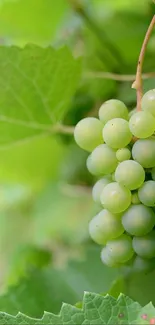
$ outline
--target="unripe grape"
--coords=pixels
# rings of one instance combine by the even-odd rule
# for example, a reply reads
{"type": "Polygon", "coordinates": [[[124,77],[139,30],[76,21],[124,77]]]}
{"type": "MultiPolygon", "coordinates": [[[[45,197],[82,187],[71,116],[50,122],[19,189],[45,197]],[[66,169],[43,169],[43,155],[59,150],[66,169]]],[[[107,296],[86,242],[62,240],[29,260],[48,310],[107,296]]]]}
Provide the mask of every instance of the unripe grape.
{"type": "Polygon", "coordinates": [[[116,153],[116,157],[120,163],[121,162],[127,160],[129,160],[131,157],[131,151],[127,148],[121,148],[119,149],[118,149],[116,153]]]}
{"type": "Polygon", "coordinates": [[[109,256],[108,252],[107,247],[104,247],[101,252],[101,260],[103,263],[104,264],[109,267],[117,267],[119,266],[118,263],[115,262],[113,258],[109,256]]]}
{"type": "Polygon", "coordinates": [[[133,237],[133,248],[134,250],[137,254],[138,255],[143,258],[151,258],[155,257],[155,231],[153,231],[142,237],[133,237]]]}
{"type": "Polygon", "coordinates": [[[138,192],[138,196],[140,200],[144,205],[152,207],[155,206],[155,181],[150,180],[145,182],[144,183],[139,189],[138,192]]]}
{"type": "Polygon", "coordinates": [[[93,187],[92,191],[92,195],[93,199],[96,203],[101,204],[100,197],[101,194],[103,189],[104,189],[105,185],[109,184],[112,180],[111,176],[109,175],[110,176],[106,176],[97,181],[93,187]]]}
{"type": "Polygon", "coordinates": [[[117,166],[115,173],[115,177],[116,181],[125,186],[131,190],[134,190],[140,187],[143,183],[145,179],[145,172],[143,168],[140,164],[135,161],[131,160],[127,160],[122,162],[117,166]]]}
{"type": "Polygon", "coordinates": [[[155,89],[153,89],[148,91],[147,91],[142,98],[141,104],[142,106],[142,110],[143,110],[150,113],[151,114],[155,117],[155,89]]]}
{"type": "Polygon", "coordinates": [[[115,239],[108,241],[106,246],[108,254],[116,263],[124,263],[131,259],[134,254],[134,252],[132,246],[132,238],[129,236],[125,234],[124,234],[119,237],[115,239]]]}
{"type": "Polygon", "coordinates": [[[124,276],[127,276],[132,274],[133,272],[133,265],[135,258],[136,255],[134,253],[133,257],[122,265],[121,264],[121,269],[123,272],[124,276]]]}
{"type": "Polygon", "coordinates": [[[99,117],[101,121],[105,124],[110,120],[114,118],[122,118],[126,120],[128,120],[128,110],[124,103],[120,101],[115,99],[111,99],[103,103],[99,110],[99,117]]]}
{"type": "Polygon", "coordinates": [[[142,138],[147,138],[151,136],[154,133],[155,129],[155,119],[149,112],[145,111],[141,111],[139,112],[135,112],[137,113],[133,114],[129,121],[129,124],[130,130],[135,137],[142,138]]]}
{"type": "Polygon", "coordinates": [[[131,116],[137,112],[137,107],[136,107],[130,111],[129,112],[129,118],[130,120],[131,116]]]}
{"type": "Polygon", "coordinates": [[[139,256],[136,256],[134,261],[133,264],[132,269],[133,267],[133,272],[138,273],[142,273],[142,272],[146,274],[153,270],[155,267],[155,258],[151,259],[145,259],[139,256]]]}
{"type": "Polygon", "coordinates": [[[137,205],[131,205],[124,213],[122,217],[122,223],[124,227],[125,230],[130,234],[134,236],[142,236],[150,232],[153,228],[155,224],[155,215],[152,209],[143,205],[144,204],[139,204],[137,205]]]}
{"type": "Polygon", "coordinates": [[[107,241],[114,238],[119,237],[124,231],[121,221],[121,216],[110,213],[108,210],[104,209],[91,220],[89,224],[89,233],[91,237],[97,244],[102,245],[106,244],[107,241]]]}
{"type": "Polygon", "coordinates": [[[144,139],[140,139],[135,142],[132,149],[132,155],[134,160],[138,162],[145,168],[151,168],[155,166],[155,140],[152,136],[152,138],[144,139]]]}
{"type": "Polygon", "coordinates": [[[101,202],[105,208],[114,213],[119,213],[127,209],[129,206],[131,202],[131,193],[129,189],[128,189],[124,186],[115,182],[113,182],[105,186],[101,194],[101,202]]]}
{"type": "Polygon", "coordinates": [[[112,173],[115,169],[117,165],[116,153],[115,152],[112,148],[109,148],[106,144],[102,144],[95,148],[87,160],[87,167],[91,174],[98,176],[112,173]]]}
{"type": "Polygon", "coordinates": [[[129,128],[129,122],[121,118],[116,118],[111,120],[106,123],[103,129],[103,137],[106,144],[110,147],[114,149],[118,149],[124,147],[129,144],[132,138],[132,134],[129,128]]]}
{"type": "Polygon", "coordinates": [[[75,127],[74,133],[74,137],[77,144],[83,149],[90,152],[96,148],[96,147],[104,142],[103,140],[102,133],[103,126],[101,122],[101,121],[96,118],[90,117],[86,118],[85,118],[78,122],[78,123],[75,127]]]}

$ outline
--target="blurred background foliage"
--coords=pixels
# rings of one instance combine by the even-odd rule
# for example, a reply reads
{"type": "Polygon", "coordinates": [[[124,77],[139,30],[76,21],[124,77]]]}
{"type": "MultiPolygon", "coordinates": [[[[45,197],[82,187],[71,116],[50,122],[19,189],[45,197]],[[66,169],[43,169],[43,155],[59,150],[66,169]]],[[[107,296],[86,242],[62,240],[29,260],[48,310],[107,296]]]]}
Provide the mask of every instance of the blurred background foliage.
{"type": "MultiPolygon", "coordinates": [[[[87,171],[85,165],[87,154],[76,146],[72,135],[56,134],[51,136],[32,140],[0,151],[0,288],[1,292],[0,309],[15,314],[18,310],[35,317],[40,317],[44,310],[55,312],[59,311],[62,301],[74,303],[82,299],[83,290],[87,290],[105,293],[109,291],[116,296],[121,290],[144,305],[151,300],[155,303],[155,290],[151,290],[155,273],[147,276],[125,278],[121,271],[108,269],[100,263],[100,249],[89,240],[88,229],[88,222],[100,208],[93,203],[91,197],[91,188],[95,180],[87,171]]],[[[136,106],[136,93],[131,88],[132,81],[116,80],[115,75],[106,78],[105,72],[122,75],[128,75],[135,74],[138,55],[146,29],[155,9],[152,1],[146,0],[10,0],[0,0],[0,44],[8,46],[14,45],[23,47],[28,43],[34,43],[40,46],[52,45],[56,48],[67,45],[75,57],[82,57],[82,73],[79,85],[63,120],[63,124],[73,126],[82,118],[86,116],[96,116],[101,103],[110,98],[117,98],[123,100],[131,110],[136,106]]],[[[155,34],[151,36],[144,67],[144,72],[155,72],[155,34]]],[[[151,78],[144,81],[145,90],[155,87],[155,78],[151,78]]]]}

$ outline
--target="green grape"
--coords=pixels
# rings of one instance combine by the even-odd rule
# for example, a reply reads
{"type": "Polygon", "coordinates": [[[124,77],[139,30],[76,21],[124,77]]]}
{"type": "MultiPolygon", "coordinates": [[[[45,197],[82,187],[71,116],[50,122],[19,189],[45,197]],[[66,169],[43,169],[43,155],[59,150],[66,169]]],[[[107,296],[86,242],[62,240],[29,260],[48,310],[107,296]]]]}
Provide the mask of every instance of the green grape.
{"type": "Polygon", "coordinates": [[[103,191],[102,191],[100,199],[101,199],[101,202],[105,208],[114,213],[119,213],[127,209],[129,206],[131,202],[131,193],[129,189],[128,189],[124,186],[116,182],[112,182],[104,187],[103,191]]]}
{"type": "Polygon", "coordinates": [[[134,236],[142,236],[150,232],[153,228],[155,224],[155,215],[152,209],[143,205],[144,204],[139,204],[137,205],[131,205],[124,213],[122,219],[122,223],[124,227],[125,230],[130,234],[134,236]]]}
{"type": "Polygon", "coordinates": [[[151,175],[153,180],[155,181],[155,166],[153,169],[152,167],[151,175]]]}
{"type": "Polygon", "coordinates": [[[101,252],[101,260],[103,263],[104,264],[109,267],[118,267],[119,265],[114,261],[112,257],[109,256],[108,251],[106,247],[104,247],[101,252]]]}
{"type": "Polygon", "coordinates": [[[134,254],[134,251],[132,247],[132,238],[129,236],[125,234],[122,234],[121,236],[115,239],[113,239],[107,242],[106,249],[107,247],[108,255],[117,263],[124,263],[131,259],[134,254]]]}
{"type": "Polygon", "coordinates": [[[145,259],[139,256],[136,256],[132,267],[134,272],[136,273],[140,273],[144,272],[146,274],[153,270],[155,267],[155,258],[151,259],[145,259]]]}
{"type": "Polygon", "coordinates": [[[120,101],[115,99],[111,99],[103,103],[99,110],[99,117],[101,121],[105,124],[110,120],[114,118],[122,118],[126,120],[128,120],[128,112],[127,108],[124,103],[120,101]]]}
{"type": "Polygon", "coordinates": [[[145,182],[144,183],[141,187],[140,187],[138,191],[138,195],[140,200],[144,205],[152,207],[155,206],[155,181],[150,180],[145,182]]]}
{"type": "Polygon", "coordinates": [[[94,167],[96,167],[94,163],[93,165],[93,161],[91,155],[92,154],[90,154],[87,159],[86,162],[86,166],[89,172],[93,175],[97,175],[96,168],[94,167]]]}
{"type": "Polygon", "coordinates": [[[103,145],[100,145],[96,148],[94,150],[88,158],[87,161],[87,167],[91,174],[98,176],[99,175],[105,175],[114,172],[118,162],[117,163],[116,155],[115,151],[111,148],[110,148],[105,144],[101,144],[103,145]]]}
{"type": "Polygon", "coordinates": [[[135,142],[132,149],[132,155],[134,160],[138,162],[145,168],[150,168],[155,167],[155,140],[152,136],[152,138],[144,139],[140,139],[135,142]]]}
{"type": "Polygon", "coordinates": [[[155,117],[155,89],[151,89],[153,90],[150,90],[144,94],[144,95],[141,102],[142,108],[142,110],[150,113],[151,114],[155,117]]]}
{"type": "Polygon", "coordinates": [[[154,133],[155,129],[155,119],[149,112],[145,111],[141,111],[139,112],[135,112],[137,113],[133,114],[129,121],[129,128],[133,135],[139,138],[147,138],[151,136],[154,133]]]}
{"type": "Polygon", "coordinates": [[[105,186],[105,185],[109,184],[112,180],[111,176],[109,175],[110,176],[106,176],[97,181],[92,190],[92,194],[93,200],[97,203],[101,204],[100,197],[102,191],[105,186]]]}
{"type": "Polygon", "coordinates": [[[137,112],[137,107],[136,107],[130,111],[129,111],[128,115],[129,113],[129,120],[133,114],[137,112]]]}
{"type": "Polygon", "coordinates": [[[125,263],[121,265],[121,269],[125,277],[132,274],[133,272],[133,264],[135,260],[135,254],[134,254],[131,259],[126,262],[125,263]]]}
{"type": "Polygon", "coordinates": [[[121,148],[117,150],[116,155],[117,160],[120,162],[127,160],[129,160],[131,157],[131,153],[130,149],[126,148],[121,148]]]}
{"type": "Polygon", "coordinates": [[[96,118],[90,117],[86,118],[85,118],[78,122],[78,123],[75,127],[74,133],[74,137],[77,144],[83,149],[91,152],[96,147],[104,142],[102,135],[102,132],[103,126],[101,122],[101,121],[96,118]]]}
{"type": "Polygon", "coordinates": [[[131,160],[127,160],[122,162],[117,166],[115,173],[115,177],[116,181],[125,186],[131,190],[134,190],[140,187],[143,183],[145,179],[145,172],[143,168],[140,164],[135,161],[131,160]]]}
{"type": "Polygon", "coordinates": [[[139,199],[138,194],[139,193],[136,192],[132,193],[131,199],[131,203],[134,204],[140,204],[141,203],[139,199]]]}
{"type": "Polygon", "coordinates": [[[114,238],[119,237],[124,231],[121,221],[121,216],[110,213],[108,210],[104,209],[91,220],[89,224],[89,233],[91,237],[97,244],[102,245],[106,244],[107,241],[114,238]]]}
{"type": "Polygon", "coordinates": [[[146,258],[151,258],[155,257],[155,231],[153,231],[142,237],[133,237],[133,241],[132,243],[134,251],[141,257],[146,258]]]}
{"type": "Polygon", "coordinates": [[[109,146],[114,149],[118,149],[124,147],[129,144],[132,138],[132,135],[130,130],[128,121],[125,120],[121,118],[114,118],[106,123],[103,129],[103,136],[105,143],[109,146]]]}

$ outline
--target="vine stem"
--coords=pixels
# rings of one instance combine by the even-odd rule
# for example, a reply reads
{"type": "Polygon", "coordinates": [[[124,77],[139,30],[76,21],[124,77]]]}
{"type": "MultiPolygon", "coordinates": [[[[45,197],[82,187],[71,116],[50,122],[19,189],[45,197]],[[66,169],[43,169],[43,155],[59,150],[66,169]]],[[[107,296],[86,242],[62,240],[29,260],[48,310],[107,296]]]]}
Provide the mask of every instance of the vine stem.
{"type": "Polygon", "coordinates": [[[53,132],[51,133],[57,133],[69,135],[73,135],[74,133],[74,128],[76,127],[72,126],[64,125],[59,123],[55,125],[54,125],[51,131],[53,132]]]}
{"type": "Polygon", "coordinates": [[[142,72],[144,60],[146,50],[147,46],[148,43],[152,32],[155,25],[155,15],[154,15],[149,26],[144,39],[140,53],[138,61],[136,76],[136,78],[133,84],[132,83],[132,88],[136,89],[137,93],[137,111],[141,111],[141,101],[143,94],[143,89],[142,76],[142,72]]]}
{"type": "MultiPolygon", "coordinates": [[[[110,72],[94,71],[88,71],[88,72],[84,74],[84,78],[88,79],[90,78],[107,79],[119,81],[124,81],[128,82],[130,81],[134,81],[136,76],[133,74],[134,75],[126,74],[118,74],[110,72]]],[[[146,79],[153,78],[155,77],[155,72],[150,72],[142,74],[142,79],[146,79]]]]}

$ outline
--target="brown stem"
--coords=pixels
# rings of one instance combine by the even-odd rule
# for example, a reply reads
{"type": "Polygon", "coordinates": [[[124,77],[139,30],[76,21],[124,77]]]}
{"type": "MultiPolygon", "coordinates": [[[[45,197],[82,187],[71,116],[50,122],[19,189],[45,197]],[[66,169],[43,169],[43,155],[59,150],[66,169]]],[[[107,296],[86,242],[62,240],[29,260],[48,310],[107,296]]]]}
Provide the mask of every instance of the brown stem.
{"type": "Polygon", "coordinates": [[[141,101],[143,94],[142,74],[142,72],[143,66],[145,54],[147,46],[149,40],[153,29],[155,24],[155,14],[152,19],[148,29],[145,36],[140,53],[138,61],[136,77],[136,79],[133,84],[132,87],[132,88],[136,89],[137,93],[137,111],[141,111],[141,101]]]}

